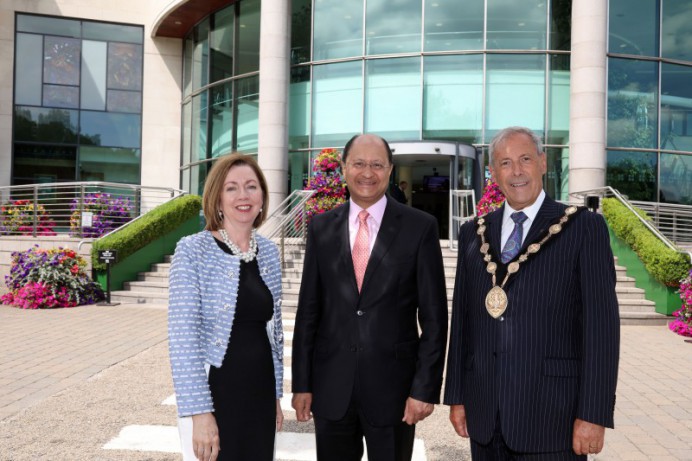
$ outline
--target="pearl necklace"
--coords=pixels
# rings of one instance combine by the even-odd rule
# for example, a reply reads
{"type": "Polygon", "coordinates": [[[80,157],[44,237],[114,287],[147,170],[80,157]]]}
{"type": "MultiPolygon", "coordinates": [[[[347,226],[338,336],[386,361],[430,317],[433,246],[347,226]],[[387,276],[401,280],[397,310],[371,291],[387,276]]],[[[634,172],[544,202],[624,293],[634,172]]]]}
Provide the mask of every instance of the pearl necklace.
{"type": "Polygon", "coordinates": [[[225,229],[219,229],[219,233],[227,247],[230,249],[233,254],[239,256],[242,261],[246,262],[250,262],[254,260],[257,253],[256,230],[252,228],[251,235],[249,244],[249,248],[247,252],[242,252],[238,246],[233,242],[230,239],[225,229]]]}

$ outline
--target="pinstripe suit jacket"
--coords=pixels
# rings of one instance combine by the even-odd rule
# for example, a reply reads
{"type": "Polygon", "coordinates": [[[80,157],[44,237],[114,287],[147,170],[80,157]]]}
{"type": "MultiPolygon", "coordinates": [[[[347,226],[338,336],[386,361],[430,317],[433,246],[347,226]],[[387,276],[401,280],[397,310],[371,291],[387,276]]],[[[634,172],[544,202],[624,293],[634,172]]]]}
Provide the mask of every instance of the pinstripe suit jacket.
{"type": "MultiPolygon", "coordinates": [[[[619,355],[619,318],[615,287],[614,263],[605,222],[600,215],[585,211],[573,217],[561,233],[551,239],[511,277],[505,287],[509,300],[507,310],[501,318],[493,319],[486,311],[484,298],[493,285],[480,252],[480,240],[475,222],[465,223],[460,230],[458,259],[444,403],[465,405],[468,430],[471,438],[483,445],[491,440],[498,417],[504,439],[511,449],[521,452],[546,452],[571,450],[573,425],[576,418],[612,428],[619,355]]],[[[546,197],[527,235],[521,253],[563,215],[566,206],[546,197]]],[[[493,261],[498,262],[498,284],[503,280],[507,268],[499,262],[503,208],[486,216],[493,261]]]]}

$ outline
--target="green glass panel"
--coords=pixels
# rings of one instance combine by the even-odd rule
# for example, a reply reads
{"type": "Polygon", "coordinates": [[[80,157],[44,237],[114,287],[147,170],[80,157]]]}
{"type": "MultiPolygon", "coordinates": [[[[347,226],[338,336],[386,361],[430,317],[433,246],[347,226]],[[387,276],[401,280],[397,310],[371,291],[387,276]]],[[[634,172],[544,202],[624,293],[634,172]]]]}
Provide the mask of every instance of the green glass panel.
{"type": "Polygon", "coordinates": [[[661,138],[660,149],[692,152],[692,66],[687,66],[668,64],[662,64],[661,77],[661,138]]]}
{"type": "Polygon", "coordinates": [[[81,94],[81,109],[105,110],[106,104],[106,86],[107,64],[107,43],[98,41],[91,41],[83,40],[82,45],[81,94]]]}
{"type": "Polygon", "coordinates": [[[420,139],[422,103],[421,92],[421,61],[419,57],[409,58],[383,59],[367,61],[366,66],[365,121],[365,131],[377,133],[389,141],[420,139]]]}
{"type": "Polygon", "coordinates": [[[542,136],[544,129],[546,55],[530,55],[487,55],[486,60],[487,75],[486,98],[486,122],[485,141],[489,142],[498,131],[509,126],[526,126],[542,136]]]}
{"type": "Polygon", "coordinates": [[[309,147],[310,124],[310,108],[311,88],[309,76],[309,69],[305,67],[291,69],[291,81],[289,89],[289,96],[290,100],[289,107],[290,112],[289,117],[289,148],[294,149],[301,149],[309,147]]]}
{"type": "Polygon", "coordinates": [[[80,175],[79,180],[84,181],[102,181],[135,184],[140,183],[140,163],[141,151],[137,149],[107,148],[91,146],[83,146],[79,148],[79,169],[80,175]]]}
{"type": "Polygon", "coordinates": [[[211,31],[210,43],[211,61],[211,83],[233,76],[233,66],[234,18],[234,5],[231,6],[217,12],[214,16],[214,26],[211,31]]]}
{"type": "Polygon", "coordinates": [[[78,112],[74,110],[41,108],[29,107],[15,106],[14,131],[14,137],[15,141],[21,141],[55,143],[76,143],[77,139],[78,112]]]}
{"type": "Polygon", "coordinates": [[[608,79],[608,105],[607,146],[615,147],[656,148],[657,123],[658,63],[652,62],[609,58],[608,79]]]}
{"type": "Polygon", "coordinates": [[[15,104],[22,105],[33,105],[37,106],[41,104],[41,96],[42,74],[39,70],[43,64],[43,41],[42,37],[38,35],[17,33],[16,37],[15,86],[15,104]]]}
{"type": "Polygon", "coordinates": [[[240,4],[240,11],[238,36],[237,53],[237,75],[259,71],[260,28],[260,0],[243,0],[240,4]]]}
{"type": "Polygon", "coordinates": [[[366,16],[366,55],[403,53],[408,52],[418,52],[421,48],[421,35],[422,9],[420,0],[398,0],[394,8],[390,0],[369,0],[365,3],[367,7],[366,16]]]}
{"type": "Polygon", "coordinates": [[[623,194],[631,200],[646,201],[657,201],[657,185],[656,181],[657,173],[657,154],[653,152],[629,152],[608,150],[607,155],[606,183],[623,194]]]}
{"type": "Polygon", "coordinates": [[[546,49],[546,40],[547,0],[525,0],[521,1],[511,0],[490,0],[487,5],[487,49],[499,49],[542,50],[546,49]]]}
{"type": "Polygon", "coordinates": [[[570,86],[570,55],[551,55],[549,59],[550,69],[548,74],[549,84],[549,97],[547,118],[548,122],[546,138],[546,143],[551,144],[569,144],[570,86]]]}
{"type": "Polygon", "coordinates": [[[124,42],[139,44],[143,44],[143,36],[144,28],[140,26],[130,26],[118,24],[109,24],[85,21],[83,24],[83,38],[96,40],[124,42]]]}
{"type": "Polygon", "coordinates": [[[659,4],[658,0],[609,0],[609,52],[614,53],[657,57],[659,53],[659,4]]]}
{"type": "Polygon", "coordinates": [[[215,86],[210,89],[211,94],[210,133],[211,145],[210,143],[211,157],[217,157],[232,152],[233,148],[232,138],[233,132],[233,82],[228,82],[224,84],[215,86]]]}
{"type": "Polygon", "coordinates": [[[337,0],[323,0],[314,2],[313,60],[333,59],[354,56],[361,56],[363,52],[363,0],[351,0],[347,1],[337,0]]]}
{"type": "Polygon", "coordinates": [[[424,41],[424,51],[483,50],[484,16],[484,0],[425,0],[424,5],[425,10],[424,41]]]}
{"type": "Polygon", "coordinates": [[[81,30],[80,21],[47,16],[24,15],[20,14],[17,17],[17,32],[31,32],[41,34],[72,37],[78,38],[81,34],[81,30]]]}
{"type": "Polygon", "coordinates": [[[209,43],[208,39],[209,31],[209,18],[205,18],[200,24],[196,26],[193,32],[192,69],[192,90],[194,91],[208,84],[209,82],[208,66],[209,56],[209,43]]]}
{"type": "Polygon", "coordinates": [[[692,5],[689,0],[664,0],[662,6],[662,36],[661,57],[692,62],[692,48],[689,44],[692,43],[692,21],[690,21],[690,16],[692,12],[692,5]]]}
{"type": "Polygon", "coordinates": [[[258,144],[258,123],[259,113],[258,109],[259,95],[259,77],[254,76],[237,81],[237,128],[237,145],[236,149],[241,152],[252,153],[257,152],[258,144]]]}
{"type": "Polygon", "coordinates": [[[660,178],[660,201],[663,202],[688,205],[692,205],[692,155],[686,154],[671,154],[661,153],[660,178]]]}
{"type": "Polygon", "coordinates": [[[137,114],[131,114],[89,111],[81,111],[80,122],[80,144],[98,146],[117,147],[140,148],[141,142],[141,115],[137,114]]]}
{"type": "Polygon", "coordinates": [[[197,95],[192,98],[192,111],[191,149],[190,161],[193,163],[207,158],[208,107],[208,92],[206,91],[197,95]]]}
{"type": "Polygon", "coordinates": [[[423,132],[423,138],[428,139],[453,139],[471,143],[481,143],[483,100],[483,55],[458,55],[456,56],[425,56],[424,67],[423,132]]]}
{"type": "Polygon", "coordinates": [[[562,50],[569,51],[571,48],[571,16],[573,0],[552,0],[550,11],[550,38],[549,49],[554,50],[562,50]]]}
{"type": "Polygon", "coordinates": [[[291,3],[292,10],[291,29],[291,64],[297,64],[310,61],[310,47],[312,24],[311,0],[293,0],[291,3]]]}
{"type": "Polygon", "coordinates": [[[363,130],[363,90],[362,65],[360,61],[314,66],[313,71],[312,129],[312,147],[343,146],[349,138],[363,130]]]}
{"type": "Polygon", "coordinates": [[[13,168],[13,177],[12,181],[14,185],[72,181],[76,181],[76,146],[39,145],[15,143],[14,147],[13,168]]]}
{"type": "Polygon", "coordinates": [[[563,147],[555,147],[545,148],[547,163],[547,171],[544,177],[544,189],[547,195],[556,200],[569,201],[568,181],[569,161],[569,149],[567,145],[563,147]]]}

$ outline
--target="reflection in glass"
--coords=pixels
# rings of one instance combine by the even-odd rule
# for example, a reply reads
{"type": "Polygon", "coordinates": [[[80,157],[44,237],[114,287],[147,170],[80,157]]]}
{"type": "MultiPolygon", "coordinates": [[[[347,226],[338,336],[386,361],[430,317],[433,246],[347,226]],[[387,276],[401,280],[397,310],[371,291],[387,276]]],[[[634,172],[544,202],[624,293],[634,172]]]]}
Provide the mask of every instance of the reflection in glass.
{"type": "Polygon", "coordinates": [[[234,24],[234,4],[214,14],[214,27],[211,31],[210,43],[211,57],[211,82],[215,82],[224,79],[233,75],[233,46],[234,24]]]}
{"type": "Polygon", "coordinates": [[[569,148],[566,146],[562,148],[545,148],[547,163],[547,171],[544,177],[544,189],[547,195],[556,200],[569,201],[568,179],[569,161],[569,148]]]}
{"type": "Polygon", "coordinates": [[[41,68],[43,61],[43,41],[41,36],[29,34],[24,34],[18,33],[16,37],[15,86],[15,104],[37,105],[41,105],[41,96],[42,74],[36,70],[41,68]]]}
{"type": "Polygon", "coordinates": [[[667,0],[663,1],[662,16],[662,30],[661,57],[665,58],[688,61],[692,61],[692,48],[689,43],[692,43],[692,23],[690,20],[692,13],[692,3],[686,0],[667,0]]]}
{"type": "Polygon", "coordinates": [[[333,59],[354,56],[359,56],[363,54],[363,0],[352,0],[348,1],[336,0],[326,0],[314,2],[313,60],[333,59]]]}
{"type": "Polygon", "coordinates": [[[562,50],[569,51],[571,48],[571,17],[573,0],[551,0],[550,15],[550,41],[548,48],[552,50],[562,50]]]}
{"type": "Polygon", "coordinates": [[[205,91],[192,98],[192,117],[191,148],[190,161],[193,163],[207,158],[208,109],[207,105],[208,95],[208,91],[205,91]]]}
{"type": "Polygon", "coordinates": [[[142,46],[133,44],[115,43],[110,42],[108,46],[108,88],[127,90],[141,90],[142,86],[142,46]]]}
{"type": "Polygon", "coordinates": [[[81,32],[80,21],[46,16],[40,16],[17,14],[17,32],[31,32],[40,34],[61,36],[74,37],[80,37],[81,32]]]}
{"type": "Polygon", "coordinates": [[[310,89],[311,91],[310,81],[309,68],[305,67],[291,68],[291,81],[289,89],[289,149],[300,149],[309,147],[310,123],[310,89]]]}
{"type": "Polygon", "coordinates": [[[75,143],[77,139],[78,115],[77,111],[73,110],[42,108],[15,106],[14,131],[14,137],[15,141],[51,142],[58,143],[75,143]]]}
{"type": "Polygon", "coordinates": [[[127,42],[139,44],[143,44],[143,28],[136,26],[129,26],[118,24],[110,24],[84,21],[83,24],[83,39],[89,39],[107,41],[127,42]]]}
{"type": "Polygon", "coordinates": [[[661,79],[661,144],[659,148],[663,149],[692,152],[692,67],[669,64],[662,64],[661,79]]]}
{"type": "Polygon", "coordinates": [[[609,0],[609,52],[623,54],[657,57],[659,53],[658,39],[659,35],[659,2],[655,0],[609,0]]]}
{"type": "Polygon", "coordinates": [[[31,184],[42,182],[58,182],[71,181],[75,180],[76,164],[76,146],[44,145],[22,144],[14,144],[13,171],[12,183],[16,185],[31,184]]]}
{"type": "Polygon", "coordinates": [[[77,179],[81,181],[102,181],[122,183],[137,184],[140,182],[140,150],[136,149],[128,149],[108,148],[89,146],[82,146],[79,150],[79,175],[77,179]]]}
{"type": "Polygon", "coordinates": [[[545,97],[545,83],[546,55],[526,55],[488,55],[486,59],[487,76],[486,101],[486,125],[485,138],[488,143],[499,130],[509,126],[525,126],[538,133],[541,138],[544,131],[545,97]]]}
{"type": "Polygon", "coordinates": [[[224,84],[215,86],[210,89],[211,94],[210,133],[211,145],[210,143],[211,157],[217,157],[229,153],[233,150],[232,140],[233,128],[233,103],[232,92],[233,82],[228,82],[224,84]]]}
{"type": "Polygon", "coordinates": [[[240,4],[240,11],[238,36],[237,71],[238,75],[251,72],[255,72],[259,70],[260,26],[260,0],[243,0],[240,4]]]}
{"type": "Polygon", "coordinates": [[[106,42],[88,41],[84,40],[82,44],[81,94],[81,106],[83,109],[100,110],[104,110],[106,103],[106,80],[107,58],[107,46],[106,42]]]}
{"type": "Polygon", "coordinates": [[[191,146],[192,124],[192,102],[186,102],[182,108],[182,127],[181,144],[182,158],[181,163],[183,167],[191,162],[191,146]]]}
{"type": "Polygon", "coordinates": [[[78,108],[79,104],[79,87],[73,86],[43,85],[43,97],[42,106],[47,107],[78,108]]]}
{"type": "Polygon", "coordinates": [[[660,202],[692,205],[692,155],[678,154],[671,154],[661,153],[660,180],[660,202]]]}
{"type": "Polygon", "coordinates": [[[183,46],[184,49],[183,54],[183,97],[189,96],[192,91],[193,69],[194,42],[189,35],[185,40],[183,46]]]}
{"type": "Polygon", "coordinates": [[[107,110],[110,112],[116,112],[141,113],[141,92],[129,91],[108,90],[107,95],[107,110]]]}
{"type": "Polygon", "coordinates": [[[312,147],[324,147],[343,146],[349,138],[363,130],[363,115],[362,110],[363,98],[362,61],[355,61],[317,66],[313,67],[312,136],[312,147]]]}
{"type": "Polygon", "coordinates": [[[366,61],[365,126],[364,132],[376,132],[389,141],[408,139],[416,139],[420,136],[421,124],[421,61],[419,57],[407,58],[383,59],[366,61]]]}
{"type": "Polygon", "coordinates": [[[367,7],[366,16],[366,55],[387,54],[421,51],[421,27],[422,13],[420,0],[398,0],[394,8],[390,0],[369,0],[365,3],[367,7]]]}
{"type": "Polygon", "coordinates": [[[546,143],[551,144],[568,144],[569,140],[570,84],[570,55],[551,55],[549,59],[550,67],[548,75],[549,95],[548,112],[547,116],[548,122],[546,143]]]}
{"type": "Polygon", "coordinates": [[[302,190],[307,184],[307,180],[310,169],[311,171],[310,155],[308,151],[299,152],[291,151],[289,153],[289,177],[290,179],[289,190],[302,190]]]}
{"type": "Polygon", "coordinates": [[[126,114],[91,111],[81,111],[80,122],[80,144],[85,145],[89,145],[115,147],[139,148],[141,143],[141,116],[138,114],[126,114]]]}
{"type": "Polygon", "coordinates": [[[311,19],[312,21],[311,10],[311,0],[293,0],[291,3],[292,10],[291,33],[291,63],[292,65],[310,61],[310,44],[311,36],[310,32],[312,28],[311,19]]]}
{"type": "Polygon", "coordinates": [[[252,153],[257,151],[258,141],[258,125],[259,79],[258,75],[237,81],[237,125],[236,129],[237,135],[237,150],[243,152],[252,153]]]}
{"type": "Polygon", "coordinates": [[[646,201],[656,201],[656,195],[657,185],[656,181],[657,171],[657,154],[653,152],[626,152],[607,150],[606,183],[631,200],[646,201]]]}
{"type": "Polygon", "coordinates": [[[424,6],[425,10],[424,16],[425,20],[425,36],[424,51],[473,50],[483,50],[484,0],[465,0],[461,6],[459,0],[425,0],[424,6]]]}
{"type": "Polygon", "coordinates": [[[193,37],[194,48],[192,54],[192,90],[196,90],[209,83],[208,74],[209,45],[208,41],[209,29],[209,18],[207,18],[194,28],[193,37]]]}
{"type": "Polygon", "coordinates": [[[462,55],[460,56],[428,56],[424,58],[423,136],[424,139],[452,139],[470,143],[481,143],[483,100],[483,55],[462,55]]]}
{"type": "Polygon", "coordinates": [[[80,53],[80,40],[60,37],[46,36],[45,41],[44,56],[43,77],[44,83],[71,85],[79,85],[80,53]]]}
{"type": "Polygon", "coordinates": [[[615,147],[656,148],[657,123],[658,64],[654,62],[649,62],[609,58],[608,79],[608,109],[607,146],[615,147]]]}
{"type": "Polygon", "coordinates": [[[494,0],[487,3],[487,49],[511,49],[542,50],[546,49],[547,0],[525,0],[521,1],[511,0],[494,0]]]}

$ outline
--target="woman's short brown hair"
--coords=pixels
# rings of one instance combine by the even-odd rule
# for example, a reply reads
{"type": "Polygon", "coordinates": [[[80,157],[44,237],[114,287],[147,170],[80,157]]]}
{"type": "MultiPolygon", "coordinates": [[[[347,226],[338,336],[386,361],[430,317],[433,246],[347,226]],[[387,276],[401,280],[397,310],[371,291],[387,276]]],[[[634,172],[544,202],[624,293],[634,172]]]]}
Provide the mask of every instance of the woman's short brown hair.
{"type": "Polygon", "coordinates": [[[262,192],[263,203],[262,210],[253,223],[254,228],[259,227],[267,218],[269,202],[269,194],[266,179],[256,160],[252,157],[238,153],[232,153],[232,154],[220,157],[213,165],[207,176],[203,193],[203,212],[206,222],[205,230],[213,231],[222,228],[222,219],[219,215],[219,204],[225,179],[229,171],[234,167],[242,165],[246,165],[253,169],[258,179],[262,192]]]}

